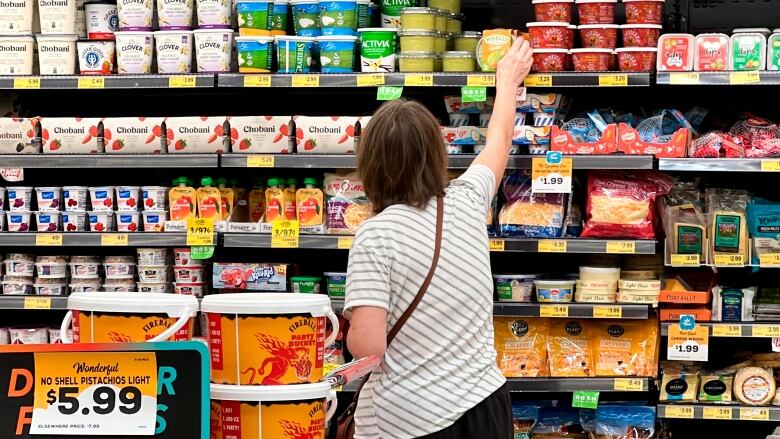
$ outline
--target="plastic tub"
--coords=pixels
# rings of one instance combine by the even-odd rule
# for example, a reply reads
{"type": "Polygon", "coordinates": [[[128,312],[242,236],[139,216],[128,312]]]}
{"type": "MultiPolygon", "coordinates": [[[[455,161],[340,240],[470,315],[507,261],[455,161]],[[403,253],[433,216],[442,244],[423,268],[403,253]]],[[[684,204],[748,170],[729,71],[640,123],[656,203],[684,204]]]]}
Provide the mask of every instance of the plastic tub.
{"type": "Polygon", "coordinates": [[[737,71],[764,70],[766,66],[766,57],[767,53],[766,44],[766,37],[760,33],[739,33],[731,36],[730,41],[730,70],[737,71]]]}
{"type": "Polygon", "coordinates": [[[334,298],[344,298],[346,289],[346,280],[347,276],[346,273],[332,272],[326,272],[324,274],[326,282],[326,287],[328,296],[334,298]]]}
{"type": "Polygon", "coordinates": [[[100,264],[96,262],[72,262],[69,264],[70,268],[71,277],[75,279],[98,279],[99,269],[100,264]]]}
{"type": "Polygon", "coordinates": [[[461,12],[461,0],[428,0],[428,7],[453,13],[458,14],[461,12]]]}
{"type": "Polygon", "coordinates": [[[663,24],[664,0],[623,0],[625,10],[626,22],[629,24],[663,24]]]}
{"type": "Polygon", "coordinates": [[[566,49],[535,49],[533,52],[533,59],[532,72],[559,72],[566,71],[569,64],[569,51],[566,49]]]}
{"type": "Polygon", "coordinates": [[[657,52],[656,48],[649,48],[636,47],[634,48],[620,48],[616,49],[618,60],[618,66],[621,72],[650,72],[654,71],[656,64],[657,52]]]}
{"type": "Polygon", "coordinates": [[[701,34],[696,36],[695,43],[694,71],[723,71],[727,69],[729,64],[729,47],[730,41],[728,35],[724,34],[710,33],[712,34],[701,34]]]}
{"type": "Polygon", "coordinates": [[[588,266],[580,266],[579,279],[582,281],[602,281],[617,282],[620,278],[620,267],[588,266]]]}
{"type": "Polygon", "coordinates": [[[154,211],[146,210],[142,212],[143,226],[143,232],[164,232],[165,223],[168,217],[168,212],[163,210],[164,211],[154,211]]]}
{"type": "Polygon", "coordinates": [[[321,33],[323,36],[334,35],[345,35],[352,36],[356,35],[357,23],[357,4],[355,0],[319,0],[320,12],[321,33]]]}
{"type": "Polygon", "coordinates": [[[153,55],[153,32],[139,31],[115,32],[117,52],[117,65],[119,74],[150,74],[151,70],[153,55]]]}
{"type": "Polygon", "coordinates": [[[159,0],[157,3],[157,13],[160,30],[188,30],[192,29],[193,6],[193,0],[159,0]]]}
{"type": "Polygon", "coordinates": [[[196,56],[196,67],[198,73],[225,73],[230,71],[233,30],[209,29],[199,29],[193,31],[196,56]]]}
{"type": "Polygon", "coordinates": [[[178,266],[174,268],[174,277],[176,282],[185,283],[199,283],[204,282],[204,267],[196,267],[178,266]]]}
{"type": "Polygon", "coordinates": [[[533,0],[532,3],[534,9],[536,21],[541,22],[571,22],[574,8],[574,0],[533,0]]]}
{"type": "Polygon", "coordinates": [[[4,262],[5,272],[7,276],[33,276],[35,268],[35,262],[28,260],[6,260],[4,262]]]}
{"type": "Polygon", "coordinates": [[[463,32],[463,33],[455,35],[453,49],[456,51],[466,51],[476,53],[477,46],[482,36],[481,32],[463,32]]]}
{"type": "Polygon", "coordinates": [[[115,213],[117,229],[118,232],[137,232],[141,230],[141,216],[140,212],[136,211],[119,211],[115,213]]]}
{"type": "Polygon", "coordinates": [[[59,230],[60,216],[60,212],[36,212],[36,230],[39,232],[53,232],[59,230]]]}
{"type": "Polygon", "coordinates": [[[103,263],[106,280],[107,279],[133,279],[135,272],[135,264],[131,263],[123,263],[103,263]]]}
{"type": "Polygon", "coordinates": [[[153,211],[165,209],[167,202],[167,195],[169,188],[160,186],[141,186],[141,195],[143,207],[144,210],[151,210],[153,211]]]}
{"type": "Polygon", "coordinates": [[[462,26],[463,21],[465,18],[463,14],[459,14],[451,13],[447,19],[447,33],[460,33],[463,31],[462,26]]]}
{"type": "Polygon", "coordinates": [[[85,211],[78,212],[74,211],[66,211],[61,214],[62,224],[62,230],[66,232],[80,232],[85,230],[85,226],[87,218],[85,211]]]}
{"type": "Polygon", "coordinates": [[[476,58],[475,53],[463,51],[448,51],[446,52],[442,52],[441,55],[443,62],[443,72],[472,72],[476,71],[476,58]]]}
{"type": "Polygon", "coordinates": [[[10,344],[46,344],[49,342],[48,327],[32,327],[29,326],[25,327],[9,327],[10,340],[10,344]]]}
{"type": "Polygon", "coordinates": [[[154,11],[154,4],[153,0],[117,0],[118,27],[120,31],[152,31],[152,22],[154,11]]]}
{"type": "Polygon", "coordinates": [[[32,212],[26,211],[17,210],[15,211],[11,211],[5,212],[6,216],[6,227],[9,232],[27,232],[31,230],[30,226],[31,222],[32,212]]]}
{"type": "Polygon", "coordinates": [[[8,197],[8,208],[12,211],[18,210],[25,211],[29,211],[31,208],[31,203],[33,188],[24,186],[10,186],[6,188],[6,193],[8,197]]]}
{"type": "Polygon", "coordinates": [[[174,283],[174,293],[177,294],[188,295],[198,297],[203,297],[206,292],[207,284],[203,282],[197,283],[174,283]]]}
{"type": "Polygon", "coordinates": [[[240,36],[271,36],[274,3],[272,1],[254,0],[238,0],[236,3],[236,9],[240,36]]]}
{"type": "Polygon", "coordinates": [[[66,333],[72,321],[74,335],[73,342],[78,343],[133,342],[151,342],[171,340],[190,340],[193,332],[193,323],[198,311],[198,301],[193,297],[170,295],[162,295],[135,292],[129,293],[116,292],[109,295],[102,293],[74,293],[68,299],[68,312],[61,326],[61,337],[65,343],[71,342],[66,333]]]}
{"type": "Polygon", "coordinates": [[[85,211],[87,207],[87,201],[88,188],[81,186],[66,186],[62,188],[63,203],[65,211],[85,211]]]}
{"type": "Polygon", "coordinates": [[[61,187],[36,187],[36,194],[38,209],[39,211],[50,212],[58,212],[61,208],[60,196],[61,196],[61,187]]]}
{"type": "Polygon", "coordinates": [[[84,4],[86,20],[87,36],[89,40],[113,40],[115,32],[119,30],[119,23],[116,2],[108,1],[89,1],[84,4]]]}
{"type": "Polygon", "coordinates": [[[74,34],[76,30],[75,28],[76,18],[76,0],[38,0],[38,9],[39,19],[41,26],[41,34],[74,34]]]}
{"type": "Polygon", "coordinates": [[[437,10],[435,17],[435,31],[445,33],[447,32],[447,20],[450,13],[447,11],[441,10],[437,10]]]}
{"type": "Polygon", "coordinates": [[[136,186],[117,186],[115,189],[117,210],[122,211],[136,211],[139,209],[140,191],[140,187],[136,186]]]}
{"type": "Polygon", "coordinates": [[[231,25],[232,2],[223,0],[197,0],[197,8],[198,28],[203,29],[229,29],[231,25]]]}
{"type": "Polygon", "coordinates": [[[571,302],[573,299],[574,288],[576,280],[534,280],[534,285],[536,289],[537,302],[571,302]]]}
{"type": "Polygon", "coordinates": [[[275,41],[277,53],[278,69],[279,73],[309,73],[311,69],[312,53],[314,46],[315,38],[311,37],[291,36],[276,36],[275,41]]]}
{"type": "Polygon", "coordinates": [[[400,13],[401,23],[401,29],[406,30],[417,30],[436,31],[436,18],[437,12],[435,9],[423,7],[407,7],[402,9],[400,13]]]}
{"type": "Polygon", "coordinates": [[[31,75],[33,72],[33,54],[34,38],[30,36],[19,35],[17,36],[0,36],[0,51],[3,55],[0,59],[0,74],[5,75],[31,75]]]}
{"type": "Polygon", "coordinates": [[[90,187],[88,188],[91,204],[92,211],[113,211],[114,205],[114,186],[100,186],[98,187],[90,187]]]}
{"type": "Polygon", "coordinates": [[[108,75],[112,73],[114,68],[115,50],[115,41],[78,41],[77,46],[80,74],[85,75],[108,75]]]}
{"type": "Polygon", "coordinates": [[[202,261],[198,260],[191,259],[191,252],[190,248],[175,248],[174,251],[174,266],[200,267],[203,265],[202,261]]]}
{"type": "Polygon", "coordinates": [[[628,25],[620,25],[622,35],[623,45],[625,47],[657,47],[659,38],[661,33],[662,26],[654,24],[632,24],[628,25]]]}
{"type": "Polygon", "coordinates": [[[362,72],[394,72],[396,64],[397,28],[360,28],[358,31],[360,38],[360,63],[362,72]]]}
{"type": "Polygon", "coordinates": [[[357,14],[357,28],[366,28],[369,24],[370,18],[370,14],[369,9],[372,4],[370,0],[356,0],[357,14]]]}
{"type": "Polygon", "coordinates": [[[316,37],[321,35],[320,6],[318,0],[290,0],[292,11],[294,30],[296,36],[305,37],[316,37]]]}
{"type": "Polygon", "coordinates": [[[238,68],[240,73],[265,73],[270,72],[272,64],[274,47],[273,45],[274,41],[274,37],[252,36],[241,36],[236,38],[236,42],[238,54],[238,68]]]}
{"type": "Polygon", "coordinates": [[[396,55],[399,61],[399,70],[402,72],[435,72],[435,63],[436,53],[431,51],[427,52],[401,52],[396,55]]]}
{"type": "Polygon", "coordinates": [[[34,293],[34,288],[31,277],[29,280],[6,280],[1,282],[2,286],[2,291],[3,295],[30,295],[34,293]]]}
{"type": "Polygon", "coordinates": [[[288,27],[288,20],[290,13],[289,0],[277,0],[273,2],[272,25],[271,35],[286,35],[286,31],[288,27]]]}
{"type": "Polygon", "coordinates": [[[207,313],[209,332],[209,345],[211,349],[211,382],[223,384],[278,385],[311,383],[320,381],[323,376],[324,348],[332,344],[339,332],[339,322],[331,307],[330,299],[322,295],[312,295],[277,293],[237,293],[205,296],[201,305],[201,312],[207,313]],[[291,347],[295,353],[296,361],[284,368],[273,368],[263,371],[262,364],[275,361],[291,347]],[[330,321],[333,330],[326,339],[326,321],[330,321]]]}
{"type": "Polygon", "coordinates": [[[291,289],[293,293],[305,293],[320,294],[320,286],[322,279],[316,276],[294,276],[290,278],[291,289]]]}
{"type": "Polygon", "coordinates": [[[67,295],[68,286],[66,283],[58,284],[40,284],[36,283],[34,286],[34,290],[36,295],[49,296],[63,296],[67,295]]]}
{"type": "Polygon", "coordinates": [[[320,55],[321,71],[324,73],[349,73],[354,71],[355,59],[355,55],[358,37],[354,36],[340,35],[334,35],[326,36],[324,35],[317,38],[320,55]]]}
{"type": "Polygon", "coordinates": [[[92,232],[110,232],[114,230],[115,215],[113,211],[94,211],[88,213],[88,220],[91,233],[92,232]]]}
{"type": "Polygon", "coordinates": [[[767,60],[767,69],[774,71],[780,70],[780,33],[775,33],[768,38],[767,47],[768,47],[767,60]]]}
{"type": "Polygon", "coordinates": [[[75,293],[88,292],[96,292],[101,291],[102,287],[103,287],[99,280],[95,283],[74,283],[72,280],[69,286],[71,294],[75,293]]]}
{"type": "Polygon", "coordinates": [[[615,11],[617,0],[576,0],[576,4],[578,11],[579,20],[581,25],[588,24],[610,24],[615,22],[615,11]]]}
{"type": "Polygon", "coordinates": [[[570,52],[572,56],[572,59],[575,71],[593,72],[600,71],[606,71],[610,70],[611,58],[613,54],[613,51],[609,49],[572,49],[570,52]]]}
{"type": "Polygon", "coordinates": [[[531,44],[534,49],[552,49],[556,48],[563,49],[570,49],[570,43],[568,33],[568,29],[569,23],[563,22],[531,22],[527,24],[531,39],[531,44]]]}
{"type": "Polygon", "coordinates": [[[596,24],[594,25],[582,25],[578,27],[580,37],[580,41],[583,48],[599,48],[614,49],[617,47],[618,25],[614,24],[596,24]]]}
{"type": "Polygon", "coordinates": [[[150,283],[142,282],[137,282],[137,290],[142,293],[165,294],[168,292],[168,288],[169,284],[166,282],[148,282],[150,283]]]}
{"type": "Polygon", "coordinates": [[[5,35],[28,35],[33,33],[33,11],[36,0],[20,0],[11,2],[0,2],[0,34],[5,35]]]}
{"type": "Polygon", "coordinates": [[[76,40],[79,38],[75,35],[36,35],[38,50],[39,69],[41,75],[71,75],[75,74],[76,58],[76,40]]]}
{"type": "MultiPolygon", "coordinates": [[[[59,332],[59,328],[48,328],[49,338],[49,343],[52,344],[61,344],[63,343],[61,339],[60,338],[59,332]]],[[[70,330],[68,331],[68,335],[71,339],[72,337],[72,331],[70,330]]]]}
{"type": "Polygon", "coordinates": [[[159,74],[186,74],[192,72],[193,36],[192,31],[154,31],[157,67],[159,74]]]}
{"type": "Polygon", "coordinates": [[[162,248],[139,248],[137,251],[137,259],[139,266],[164,266],[168,264],[168,249],[162,248]]]}
{"type": "Polygon", "coordinates": [[[504,302],[531,302],[533,295],[533,280],[537,277],[534,275],[513,275],[493,275],[499,301],[504,302]]]}
{"type": "Polygon", "coordinates": [[[662,71],[691,71],[693,67],[695,49],[694,44],[694,36],[689,34],[663,34],[659,39],[657,61],[657,70],[662,71]]]}

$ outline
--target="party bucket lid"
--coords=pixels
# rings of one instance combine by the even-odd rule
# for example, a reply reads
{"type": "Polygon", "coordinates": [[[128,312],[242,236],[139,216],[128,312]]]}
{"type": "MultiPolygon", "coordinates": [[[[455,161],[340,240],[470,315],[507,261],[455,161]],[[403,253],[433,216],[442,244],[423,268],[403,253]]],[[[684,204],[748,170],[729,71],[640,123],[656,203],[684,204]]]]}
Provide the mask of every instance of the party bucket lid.
{"type": "Polygon", "coordinates": [[[295,401],[325,398],[329,393],[331,389],[330,383],[326,382],[318,382],[320,383],[287,385],[261,386],[252,386],[230,385],[211,384],[210,389],[212,400],[246,401],[295,401]]]}
{"type": "Polygon", "coordinates": [[[136,313],[167,314],[172,317],[187,315],[193,317],[197,315],[198,307],[198,300],[193,296],[170,294],[131,292],[78,292],[70,295],[68,299],[68,308],[72,310],[122,313],[131,314],[136,313]]]}
{"type": "Polygon", "coordinates": [[[304,314],[309,313],[313,316],[324,316],[332,311],[330,299],[326,295],[291,293],[232,293],[208,295],[204,298],[201,304],[201,312],[240,314],[258,314],[262,315],[275,314],[304,314]]]}

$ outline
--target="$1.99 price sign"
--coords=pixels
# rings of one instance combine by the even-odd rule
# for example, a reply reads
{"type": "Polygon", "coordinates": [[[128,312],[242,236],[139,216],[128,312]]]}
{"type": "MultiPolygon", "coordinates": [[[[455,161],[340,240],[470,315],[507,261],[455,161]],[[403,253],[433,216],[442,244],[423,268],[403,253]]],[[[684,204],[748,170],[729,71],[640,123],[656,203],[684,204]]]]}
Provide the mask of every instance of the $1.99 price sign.
{"type": "Polygon", "coordinates": [[[154,435],[157,413],[157,368],[155,352],[56,353],[52,352],[34,354],[35,369],[34,406],[30,433],[53,435],[154,435]]]}
{"type": "Polygon", "coordinates": [[[572,158],[563,158],[559,152],[548,152],[546,158],[532,158],[532,193],[571,193],[572,189],[572,158]]]}
{"type": "Polygon", "coordinates": [[[679,324],[673,323],[669,325],[668,334],[667,360],[697,361],[708,361],[709,329],[707,326],[697,325],[691,330],[681,329],[679,324]]]}

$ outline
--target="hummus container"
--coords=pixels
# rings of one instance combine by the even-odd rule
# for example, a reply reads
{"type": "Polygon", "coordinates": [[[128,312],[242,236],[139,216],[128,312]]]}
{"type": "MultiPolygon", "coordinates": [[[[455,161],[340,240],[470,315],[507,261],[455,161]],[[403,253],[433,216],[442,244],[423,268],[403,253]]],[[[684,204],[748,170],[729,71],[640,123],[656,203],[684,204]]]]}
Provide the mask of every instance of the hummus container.
{"type": "Polygon", "coordinates": [[[626,22],[629,24],[663,24],[664,0],[623,0],[625,11],[626,22]]]}
{"type": "Polygon", "coordinates": [[[34,40],[32,36],[22,35],[16,36],[0,36],[0,51],[3,55],[0,59],[0,75],[31,75],[33,72],[33,46],[34,40]]]}
{"type": "Polygon", "coordinates": [[[38,52],[39,70],[41,75],[71,75],[75,74],[76,68],[76,40],[79,38],[75,35],[37,35],[36,37],[38,52]]]}
{"type": "Polygon", "coordinates": [[[91,204],[92,211],[113,211],[114,207],[114,187],[110,186],[102,186],[98,187],[90,187],[88,188],[91,204]]]}
{"type": "Polygon", "coordinates": [[[85,225],[87,220],[85,211],[66,211],[61,214],[62,224],[62,230],[66,232],[80,232],[85,230],[85,225]]]}
{"type": "Polygon", "coordinates": [[[235,38],[238,55],[238,68],[240,73],[267,73],[271,71],[274,51],[274,37],[252,36],[240,36],[235,38]]]}
{"type": "Polygon", "coordinates": [[[198,297],[203,297],[205,293],[207,288],[206,283],[174,283],[174,293],[177,294],[193,296],[198,297]]]}
{"type": "Polygon", "coordinates": [[[62,188],[64,211],[85,211],[87,208],[87,200],[88,188],[83,186],[66,186],[62,188]]]}
{"type": "Polygon", "coordinates": [[[397,55],[400,72],[435,72],[435,63],[436,53],[432,51],[416,51],[414,52],[399,52],[397,55]]]}
{"type": "Polygon", "coordinates": [[[436,31],[436,20],[437,10],[431,8],[421,7],[407,7],[402,9],[400,13],[402,30],[417,30],[436,31]]]}
{"type": "Polygon", "coordinates": [[[198,28],[203,29],[229,29],[231,25],[232,2],[224,0],[196,0],[197,10],[198,28]]]}
{"type": "Polygon", "coordinates": [[[34,286],[34,290],[36,295],[49,296],[63,296],[67,295],[68,285],[64,283],[60,284],[39,284],[37,282],[34,286]]]}
{"type": "Polygon", "coordinates": [[[114,71],[115,48],[115,41],[78,41],[77,45],[80,73],[83,75],[109,75],[114,71]]]}
{"type": "Polygon", "coordinates": [[[731,36],[730,41],[730,70],[737,71],[763,70],[766,66],[766,57],[767,53],[766,46],[766,37],[760,33],[739,33],[731,36]]]}
{"type": "Polygon", "coordinates": [[[36,212],[36,228],[38,232],[53,232],[59,230],[60,212],[36,212]]]}
{"type": "Polygon", "coordinates": [[[315,38],[295,36],[276,36],[275,40],[277,52],[278,68],[278,73],[309,73],[311,69],[312,53],[314,46],[315,38]]]}
{"type": "Polygon", "coordinates": [[[139,292],[144,293],[164,294],[168,292],[168,282],[162,282],[159,283],[155,282],[138,282],[137,287],[139,292]]]}
{"type": "Polygon", "coordinates": [[[321,71],[324,73],[349,73],[354,71],[355,59],[355,55],[358,37],[354,36],[340,35],[324,35],[316,38],[320,54],[321,71]]]}
{"type": "Polygon", "coordinates": [[[454,37],[453,49],[456,51],[468,51],[474,53],[476,53],[478,43],[482,36],[481,32],[471,32],[467,31],[456,35],[454,37]]]}
{"type": "Polygon", "coordinates": [[[195,260],[191,258],[191,250],[188,248],[175,248],[174,251],[174,266],[201,267],[203,264],[201,260],[195,260]]]}
{"type": "Polygon", "coordinates": [[[695,43],[694,71],[723,71],[727,69],[729,64],[729,47],[730,43],[729,36],[724,34],[701,34],[696,36],[695,43]]]}
{"type": "Polygon", "coordinates": [[[570,55],[568,49],[535,49],[533,52],[533,59],[532,72],[559,72],[566,71],[569,64],[570,55]]]}
{"type": "Polygon", "coordinates": [[[663,34],[659,39],[657,61],[657,70],[662,71],[691,71],[694,63],[694,36],[689,34],[663,34]]]}
{"type": "Polygon", "coordinates": [[[768,47],[767,60],[767,69],[774,71],[780,70],[780,33],[775,33],[768,38],[767,47],[768,47]]]}
{"type": "Polygon", "coordinates": [[[38,0],[38,10],[41,34],[73,34],[77,31],[75,27],[76,21],[76,0],[38,0]]]}
{"type": "Polygon", "coordinates": [[[162,248],[139,248],[137,251],[137,258],[139,266],[164,266],[168,264],[168,249],[162,248]]]}
{"type": "Polygon", "coordinates": [[[357,4],[355,0],[319,0],[320,12],[321,36],[338,35],[343,35],[352,36],[356,35],[357,23],[357,4]]]}
{"type": "Polygon", "coordinates": [[[320,6],[318,0],[291,0],[290,5],[292,12],[295,35],[302,37],[316,37],[321,35],[320,6]]]}
{"type": "Polygon", "coordinates": [[[553,302],[570,302],[573,300],[575,281],[573,280],[534,280],[534,285],[536,289],[536,293],[537,301],[546,303],[553,302]]]}
{"type": "Polygon", "coordinates": [[[637,47],[633,48],[620,48],[616,49],[618,60],[618,66],[620,71],[627,72],[650,72],[654,71],[656,65],[657,49],[648,47],[637,47]]]}
{"type": "Polygon", "coordinates": [[[135,264],[129,263],[104,263],[104,270],[106,279],[130,279],[134,278],[135,270],[135,264]]]}
{"type": "Polygon", "coordinates": [[[154,31],[156,58],[158,73],[163,74],[186,74],[192,72],[193,35],[192,31],[154,31]]]}
{"type": "Polygon", "coordinates": [[[614,24],[596,24],[594,25],[582,25],[578,27],[580,37],[580,41],[583,48],[599,48],[614,49],[617,47],[618,25],[614,24]]]}
{"type": "Polygon", "coordinates": [[[153,33],[149,31],[124,31],[115,33],[117,52],[117,72],[120,74],[151,74],[153,46],[153,33]]]}
{"type": "Polygon", "coordinates": [[[193,0],[157,0],[157,10],[159,26],[159,30],[188,30],[192,29],[193,6],[193,0]]]}
{"type": "Polygon", "coordinates": [[[658,279],[660,273],[656,270],[621,270],[621,279],[626,280],[654,280],[658,279]]]}
{"type": "Polygon", "coordinates": [[[574,5],[574,0],[533,0],[532,4],[534,8],[535,17],[537,22],[572,22],[572,18],[574,5]]]}
{"type": "Polygon", "coordinates": [[[91,232],[110,232],[114,230],[114,224],[115,216],[113,211],[96,211],[88,213],[88,219],[91,232]]]}
{"type": "Polygon", "coordinates": [[[563,22],[531,22],[527,24],[531,39],[531,44],[534,49],[553,49],[551,48],[567,49],[571,48],[570,38],[568,36],[568,29],[569,23],[563,22]]]}
{"type": "Polygon", "coordinates": [[[87,38],[90,40],[113,40],[115,32],[119,30],[119,22],[116,2],[108,1],[91,1],[84,3],[87,32],[87,38]]]}
{"type": "Polygon", "coordinates": [[[201,312],[207,314],[209,342],[211,349],[211,382],[235,385],[278,385],[316,383],[322,379],[324,362],[323,353],[325,347],[333,343],[339,331],[339,322],[331,307],[330,299],[322,295],[278,293],[234,293],[209,295],[204,298],[201,305],[201,312]],[[278,357],[278,345],[295,347],[297,361],[292,367],[275,369],[265,374],[258,371],[257,367],[278,357]],[[333,326],[331,332],[326,336],[327,321],[333,326]]]}
{"type": "Polygon", "coordinates": [[[207,29],[199,29],[193,31],[196,56],[196,67],[198,73],[225,73],[230,71],[233,30],[207,29]]]}
{"type": "Polygon", "coordinates": [[[449,16],[450,12],[441,10],[437,10],[435,17],[435,30],[438,32],[447,33],[447,20],[449,16]]]}
{"type": "Polygon", "coordinates": [[[48,331],[48,327],[9,327],[10,340],[10,344],[46,344],[49,342],[48,331]]]}
{"type": "Polygon", "coordinates": [[[167,196],[169,188],[160,186],[141,186],[141,195],[144,210],[156,211],[165,209],[167,205],[167,196]]]}
{"type": "Polygon", "coordinates": [[[313,276],[292,276],[290,280],[291,289],[293,293],[319,294],[320,292],[321,277],[313,276]]]}
{"type": "Polygon", "coordinates": [[[140,191],[140,187],[136,186],[115,186],[117,210],[122,211],[136,211],[139,209],[140,191]]]}
{"type": "Polygon", "coordinates": [[[119,211],[115,213],[118,232],[136,232],[141,230],[140,222],[141,218],[140,212],[136,211],[119,211]]]}
{"type": "Polygon", "coordinates": [[[427,0],[428,7],[457,14],[461,13],[461,0],[427,0]]]}
{"type": "Polygon", "coordinates": [[[61,187],[36,187],[37,203],[39,211],[50,212],[59,212],[61,208],[60,198],[61,192],[61,187]]]}
{"type": "Polygon", "coordinates": [[[197,267],[177,266],[173,268],[174,274],[174,278],[176,282],[185,283],[199,283],[204,281],[204,267],[197,267]]]}
{"type": "Polygon", "coordinates": [[[32,212],[28,211],[23,211],[19,210],[17,211],[11,211],[5,212],[6,216],[6,227],[9,232],[27,232],[31,230],[30,226],[31,222],[32,212]]]}
{"type": "Polygon", "coordinates": [[[153,0],[117,0],[118,25],[119,31],[151,31],[154,8],[153,0]]]}
{"type": "Polygon", "coordinates": [[[398,33],[400,49],[403,52],[415,52],[419,51],[424,52],[431,52],[435,51],[435,39],[438,34],[434,31],[418,30],[400,30],[398,33]]]}
{"type": "Polygon", "coordinates": [[[449,51],[441,53],[443,64],[443,72],[472,72],[476,71],[476,57],[473,52],[459,51],[449,51]]]}
{"type": "Polygon", "coordinates": [[[502,302],[532,302],[535,275],[493,275],[497,292],[498,300],[502,302]]]}
{"type": "Polygon", "coordinates": [[[96,262],[70,262],[70,269],[71,277],[75,279],[98,279],[99,268],[100,264],[96,262]]]}
{"type": "Polygon", "coordinates": [[[36,0],[13,0],[15,1],[0,2],[0,34],[5,35],[28,35],[33,33],[33,11],[36,0]]]}
{"type": "Polygon", "coordinates": [[[146,266],[138,265],[138,273],[139,281],[145,283],[161,283],[169,281],[169,271],[168,267],[164,265],[160,266],[146,266]]]}
{"type": "Polygon", "coordinates": [[[397,29],[393,28],[360,28],[358,31],[360,38],[360,63],[362,72],[394,72],[396,65],[397,29]]]}
{"type": "Polygon", "coordinates": [[[346,273],[330,272],[324,273],[326,283],[326,287],[328,296],[334,298],[344,298],[346,289],[346,280],[347,276],[346,273]]]}
{"type": "Polygon", "coordinates": [[[8,198],[8,207],[10,211],[29,211],[31,208],[31,202],[33,187],[13,186],[6,187],[6,191],[8,198]]]}
{"type": "Polygon", "coordinates": [[[272,36],[271,32],[273,25],[273,12],[274,4],[272,1],[260,0],[237,0],[236,6],[239,34],[241,36],[272,36]]]}
{"type": "Polygon", "coordinates": [[[579,19],[581,25],[590,24],[611,24],[615,22],[615,11],[617,0],[576,0],[575,4],[577,5],[579,19]]]}
{"type": "Polygon", "coordinates": [[[661,33],[662,26],[654,24],[632,24],[628,25],[620,25],[622,35],[623,45],[625,47],[651,47],[656,48],[658,44],[658,40],[661,33]]]}
{"type": "Polygon", "coordinates": [[[446,32],[451,33],[462,33],[462,23],[465,18],[464,14],[459,14],[451,13],[447,19],[447,27],[446,32]]]}
{"type": "Polygon", "coordinates": [[[7,276],[24,276],[29,277],[33,276],[35,268],[35,262],[27,260],[6,260],[4,262],[5,272],[7,276]]]}
{"type": "Polygon", "coordinates": [[[30,295],[34,293],[34,289],[31,277],[29,281],[13,280],[7,280],[2,282],[2,287],[3,295],[30,295]]]}
{"type": "Polygon", "coordinates": [[[572,49],[571,51],[572,59],[575,71],[588,72],[609,71],[613,51],[609,49],[572,49]]]}
{"type": "Polygon", "coordinates": [[[164,211],[156,211],[146,210],[142,212],[143,226],[143,232],[164,232],[164,227],[168,217],[168,212],[163,210],[164,211]]]}

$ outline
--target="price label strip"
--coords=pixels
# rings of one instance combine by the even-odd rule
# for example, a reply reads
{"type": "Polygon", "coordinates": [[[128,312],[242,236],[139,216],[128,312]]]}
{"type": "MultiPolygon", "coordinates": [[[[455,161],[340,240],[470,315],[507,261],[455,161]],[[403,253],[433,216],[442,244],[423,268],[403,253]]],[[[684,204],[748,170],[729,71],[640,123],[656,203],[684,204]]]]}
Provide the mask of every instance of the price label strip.
{"type": "Polygon", "coordinates": [[[738,325],[714,324],[712,327],[712,337],[742,337],[742,326],[738,325]]]}
{"type": "Polygon", "coordinates": [[[757,71],[746,71],[742,72],[731,72],[729,75],[729,81],[731,85],[739,85],[760,83],[761,81],[760,73],[757,71]]]}
{"type": "Polygon", "coordinates": [[[623,378],[616,378],[614,382],[614,387],[613,387],[615,391],[635,391],[640,392],[644,390],[643,379],[623,378]]]}
{"type": "Polygon", "coordinates": [[[724,420],[732,420],[732,408],[728,407],[703,407],[703,419],[724,420]]]}
{"type": "Polygon", "coordinates": [[[384,73],[375,73],[373,74],[369,73],[367,74],[358,74],[356,77],[356,85],[359,87],[367,87],[385,85],[385,77],[384,73]]]}
{"type": "Polygon", "coordinates": [[[682,330],[679,324],[673,323],[669,326],[668,338],[667,359],[671,360],[694,361],[708,361],[709,329],[707,326],[697,325],[691,330],[682,330]]]}
{"type": "Polygon", "coordinates": [[[603,74],[599,76],[599,86],[603,87],[618,86],[628,86],[628,76],[624,74],[603,74]]]}
{"type": "Polygon", "coordinates": [[[759,255],[759,263],[761,268],[776,268],[780,267],[780,253],[767,253],[759,255]]]}
{"type": "Polygon", "coordinates": [[[404,78],[404,86],[419,86],[428,87],[433,86],[433,74],[411,74],[407,73],[404,78]]]}
{"type": "Polygon", "coordinates": [[[320,87],[320,75],[304,74],[296,74],[292,76],[292,87],[320,87]]]}
{"type": "Polygon", "coordinates": [[[346,237],[340,237],[338,238],[337,247],[338,249],[347,250],[351,249],[352,245],[353,245],[354,237],[350,236],[346,237]]]}
{"type": "Polygon", "coordinates": [[[761,172],[780,172],[780,160],[776,159],[762,159],[761,162],[761,172]]]}
{"type": "Polygon", "coordinates": [[[553,84],[553,79],[552,75],[528,75],[524,81],[524,85],[527,87],[551,87],[553,84]]]}
{"type": "Polygon", "coordinates": [[[299,248],[299,222],[296,220],[279,220],[272,223],[271,244],[271,248],[299,248]]]}
{"type": "Polygon", "coordinates": [[[51,309],[51,297],[25,297],[24,302],[24,309],[51,309]]]}
{"type": "Polygon", "coordinates": [[[467,86],[493,87],[495,86],[495,75],[489,74],[472,74],[467,76],[467,86]]]}
{"type": "Polygon", "coordinates": [[[566,305],[540,305],[540,317],[544,317],[567,318],[569,315],[569,307],[566,305]]]}
{"type": "Polygon", "coordinates": [[[559,153],[555,156],[556,153],[548,153],[549,157],[545,158],[532,158],[532,193],[571,193],[572,189],[572,170],[573,166],[571,158],[561,158],[559,153]]]}
{"type": "Polygon", "coordinates": [[[169,77],[169,88],[192,88],[196,87],[196,76],[177,75],[169,77]]]}
{"type": "Polygon", "coordinates": [[[671,85],[696,85],[700,83],[700,78],[698,72],[673,72],[669,74],[669,76],[671,85]]]}
{"type": "Polygon", "coordinates": [[[41,89],[41,81],[40,77],[20,77],[18,78],[14,78],[13,83],[13,89],[41,89]]]}
{"type": "Polygon", "coordinates": [[[91,436],[144,435],[150,436],[154,434],[157,416],[157,367],[155,354],[150,352],[94,352],[60,353],[34,353],[35,376],[34,403],[30,434],[91,436]]]}
{"type": "Polygon", "coordinates": [[[694,419],[694,407],[688,406],[672,406],[668,405],[664,407],[664,418],[690,419],[694,419]]]}
{"type": "Polygon", "coordinates": [[[62,234],[41,233],[43,234],[36,234],[36,246],[63,246],[63,238],[62,234]]]}
{"type": "Polygon", "coordinates": [[[86,76],[88,77],[79,77],[77,81],[77,89],[101,89],[105,88],[105,77],[92,77],[86,76]]]}
{"type": "Polygon", "coordinates": [[[214,245],[214,223],[213,219],[207,218],[189,218],[187,222],[187,228],[186,245],[191,246],[210,246],[214,245]]]}

